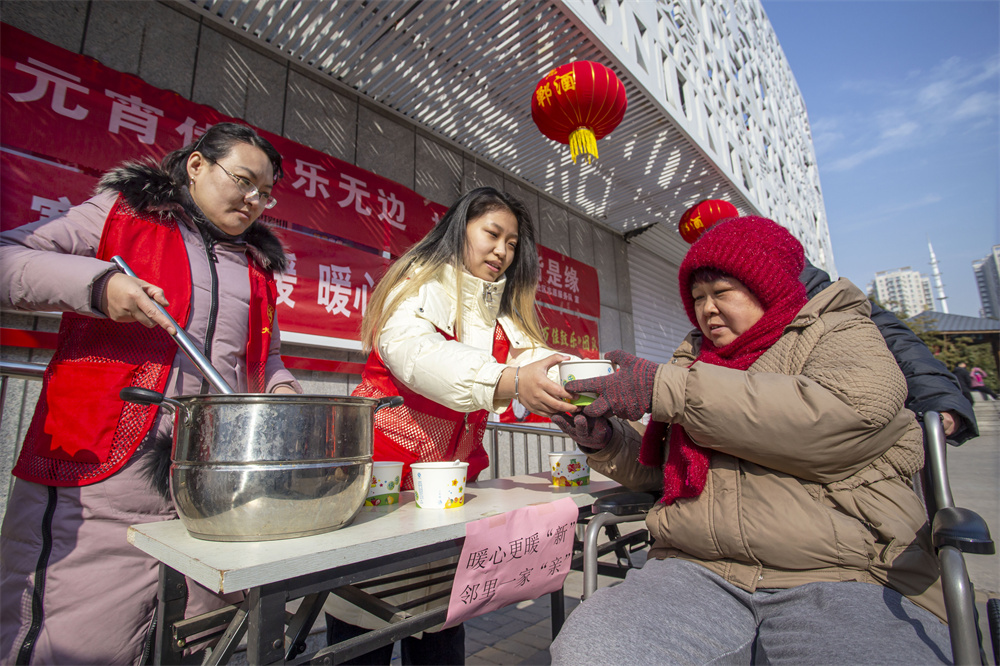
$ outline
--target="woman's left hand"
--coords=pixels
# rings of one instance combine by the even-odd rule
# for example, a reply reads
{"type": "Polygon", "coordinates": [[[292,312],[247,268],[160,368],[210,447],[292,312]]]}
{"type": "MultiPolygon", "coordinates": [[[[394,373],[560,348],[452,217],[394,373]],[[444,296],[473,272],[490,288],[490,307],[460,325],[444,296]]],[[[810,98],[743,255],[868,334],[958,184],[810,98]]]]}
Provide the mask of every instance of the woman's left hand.
{"type": "Polygon", "coordinates": [[[272,392],[274,394],[290,394],[294,395],[298,393],[290,386],[285,384],[281,384],[276,387],[272,392]]]}
{"type": "Polygon", "coordinates": [[[577,414],[556,414],[551,417],[552,422],[579,444],[593,450],[603,449],[611,439],[613,432],[609,419],[602,417],[592,417],[579,413],[577,414]]]}
{"type": "Polygon", "coordinates": [[[533,413],[548,417],[562,413],[579,411],[578,407],[571,405],[568,401],[573,399],[573,395],[566,391],[560,384],[549,379],[548,374],[549,369],[563,361],[571,358],[560,354],[554,354],[546,358],[522,366],[518,369],[512,368],[506,371],[513,375],[516,370],[518,378],[518,401],[533,413]]]}

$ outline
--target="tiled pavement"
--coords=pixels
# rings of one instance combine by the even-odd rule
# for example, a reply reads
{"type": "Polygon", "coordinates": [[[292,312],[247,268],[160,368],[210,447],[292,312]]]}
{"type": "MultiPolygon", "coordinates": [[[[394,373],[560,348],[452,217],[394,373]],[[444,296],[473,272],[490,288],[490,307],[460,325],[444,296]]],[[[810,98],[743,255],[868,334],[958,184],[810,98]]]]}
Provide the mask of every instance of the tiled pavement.
{"type": "Polygon", "coordinates": [[[479,664],[550,664],[548,648],[551,641],[551,625],[548,603],[530,601],[506,608],[472,620],[466,623],[466,663],[472,666],[479,664]]]}
{"type": "MultiPolygon", "coordinates": [[[[548,648],[552,639],[551,607],[550,596],[546,595],[538,599],[519,603],[470,620],[466,624],[466,662],[468,666],[488,664],[526,664],[537,665],[550,663],[548,648]]],[[[566,615],[580,603],[582,588],[582,573],[574,571],[568,576],[564,587],[566,615]]]]}
{"type": "MultiPolygon", "coordinates": [[[[552,640],[551,625],[551,599],[547,594],[539,599],[521,602],[466,621],[466,665],[471,666],[493,664],[508,666],[519,664],[546,665],[550,663],[548,648],[552,640]]],[[[583,586],[582,572],[571,571],[564,584],[564,602],[566,615],[580,603],[583,586]]],[[[325,646],[325,619],[320,615],[307,641],[309,653],[325,646]]],[[[248,664],[245,651],[241,646],[231,658],[230,663],[239,666],[248,664]]],[[[401,662],[398,642],[394,649],[391,666],[399,666],[401,662]]],[[[643,525],[626,523],[619,526],[624,534],[643,525]]],[[[613,583],[613,578],[600,576],[598,582],[601,587],[613,583]]],[[[635,553],[636,562],[642,562],[644,553],[635,553]]],[[[609,553],[602,560],[613,561],[614,555],[609,553]]]]}

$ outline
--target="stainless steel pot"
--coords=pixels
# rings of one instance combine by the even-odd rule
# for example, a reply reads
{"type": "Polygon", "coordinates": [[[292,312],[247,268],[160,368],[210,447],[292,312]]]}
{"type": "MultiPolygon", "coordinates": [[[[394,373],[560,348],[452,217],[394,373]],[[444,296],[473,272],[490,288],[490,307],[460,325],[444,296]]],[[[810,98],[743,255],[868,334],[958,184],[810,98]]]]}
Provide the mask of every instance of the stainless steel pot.
{"type": "Polygon", "coordinates": [[[310,395],[243,394],[182,396],[171,400],[154,391],[130,387],[122,390],[121,397],[130,402],[159,405],[176,412],[170,486],[180,519],[193,537],[221,541],[250,541],[292,538],[335,530],[349,524],[363,504],[372,477],[373,417],[377,410],[403,403],[399,396],[380,399],[310,395]]]}

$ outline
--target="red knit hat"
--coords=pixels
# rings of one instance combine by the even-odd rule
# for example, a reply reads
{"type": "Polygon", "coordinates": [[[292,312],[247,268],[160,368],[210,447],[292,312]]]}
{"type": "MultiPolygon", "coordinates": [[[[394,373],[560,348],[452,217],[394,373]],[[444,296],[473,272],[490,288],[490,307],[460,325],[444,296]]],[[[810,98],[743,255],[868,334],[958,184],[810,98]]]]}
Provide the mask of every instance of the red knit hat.
{"type": "Polygon", "coordinates": [[[683,239],[689,243],[694,243],[704,231],[717,222],[726,219],[738,217],[739,213],[734,205],[724,200],[708,199],[702,201],[688,209],[682,216],[679,223],[678,230],[683,239]]]}
{"type": "Polygon", "coordinates": [[[731,219],[716,224],[702,234],[689,250],[681,264],[678,277],[681,297],[690,320],[694,326],[698,326],[695,314],[690,282],[692,273],[699,268],[714,268],[730,275],[742,282],[757,298],[765,311],[790,298],[797,303],[804,299],[805,289],[798,279],[804,267],[804,251],[802,245],[785,229],[771,220],[751,216],[731,219]]]}
{"type": "MultiPolygon", "coordinates": [[[[780,339],[785,328],[808,301],[804,285],[798,279],[804,265],[803,247],[789,232],[773,221],[758,217],[738,217],[716,223],[696,240],[684,258],[679,271],[680,294],[691,323],[699,329],[691,291],[691,275],[700,268],[712,268],[730,275],[744,284],[758,299],[764,312],[751,327],[723,347],[716,347],[710,339],[702,339],[696,362],[746,371],[780,339]]],[[[652,421],[643,436],[639,457],[640,464],[655,466],[662,464],[664,476],[662,502],[669,505],[680,498],[697,497],[704,490],[713,451],[699,446],[679,423],[669,428],[666,462],[662,440],[668,428],[663,423],[652,421]]]]}

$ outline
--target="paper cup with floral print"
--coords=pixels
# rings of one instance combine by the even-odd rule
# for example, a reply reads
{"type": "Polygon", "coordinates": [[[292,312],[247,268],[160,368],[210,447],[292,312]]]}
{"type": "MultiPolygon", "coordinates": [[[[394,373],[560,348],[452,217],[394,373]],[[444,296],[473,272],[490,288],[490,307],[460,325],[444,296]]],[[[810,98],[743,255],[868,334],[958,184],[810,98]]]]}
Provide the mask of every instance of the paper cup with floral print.
{"type": "Polygon", "coordinates": [[[464,494],[467,472],[469,464],[465,462],[428,462],[412,464],[411,469],[416,503],[419,508],[442,509],[461,507],[464,503],[464,494]]]}
{"type": "MultiPolygon", "coordinates": [[[[573,361],[565,361],[558,364],[560,377],[560,381],[563,386],[570,381],[593,378],[613,374],[614,370],[611,362],[606,360],[592,359],[582,359],[573,361]]],[[[579,406],[586,406],[593,402],[598,396],[594,393],[581,393],[570,403],[579,406]]]]}
{"type": "Polygon", "coordinates": [[[579,450],[572,451],[550,452],[549,456],[552,482],[552,486],[580,486],[589,484],[590,472],[586,454],[579,450]]]}
{"type": "Polygon", "coordinates": [[[402,461],[375,461],[373,465],[373,474],[372,479],[365,502],[365,506],[378,506],[398,504],[403,465],[402,461]]]}

